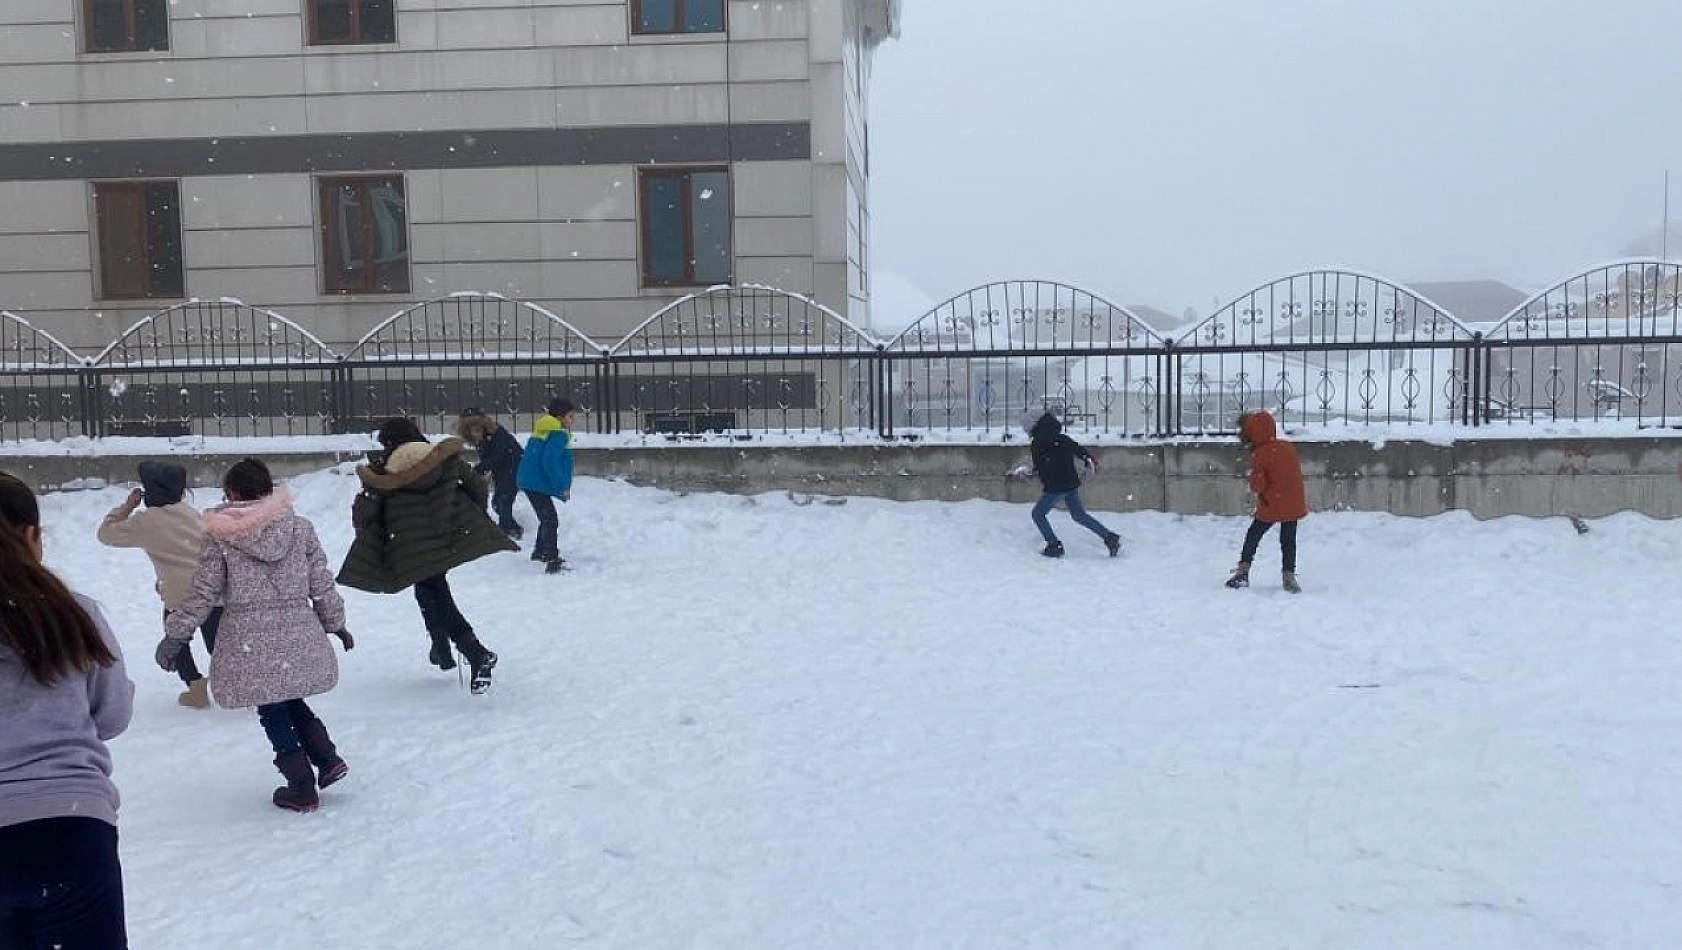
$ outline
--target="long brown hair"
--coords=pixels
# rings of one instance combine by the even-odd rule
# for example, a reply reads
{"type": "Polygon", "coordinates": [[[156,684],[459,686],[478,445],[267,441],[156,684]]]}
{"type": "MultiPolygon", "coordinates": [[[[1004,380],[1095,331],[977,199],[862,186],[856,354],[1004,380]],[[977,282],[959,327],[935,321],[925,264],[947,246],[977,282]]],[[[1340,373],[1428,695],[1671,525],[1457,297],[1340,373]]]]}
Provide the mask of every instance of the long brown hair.
{"type": "Polygon", "coordinates": [[[95,664],[108,666],[117,661],[89,615],[82,609],[64,583],[40,563],[24,530],[41,526],[38,502],[29,487],[13,476],[0,471],[0,576],[5,577],[4,591],[0,593],[0,643],[16,653],[31,676],[45,687],[71,675],[87,673],[95,664]]]}

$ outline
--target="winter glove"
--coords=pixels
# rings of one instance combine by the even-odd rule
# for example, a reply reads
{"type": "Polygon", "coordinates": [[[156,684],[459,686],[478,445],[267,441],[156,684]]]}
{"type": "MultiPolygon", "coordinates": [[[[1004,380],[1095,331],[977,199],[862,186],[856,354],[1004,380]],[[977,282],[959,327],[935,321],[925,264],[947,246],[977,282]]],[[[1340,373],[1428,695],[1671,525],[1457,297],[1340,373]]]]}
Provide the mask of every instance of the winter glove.
{"type": "Polygon", "coordinates": [[[354,649],[355,643],[354,638],[347,629],[342,629],[337,631],[332,632],[332,636],[339,638],[342,643],[344,651],[348,653],[354,649]]]}
{"type": "Polygon", "coordinates": [[[160,668],[166,672],[175,672],[177,664],[177,660],[183,644],[179,641],[166,637],[159,642],[155,652],[155,660],[160,668]]]}

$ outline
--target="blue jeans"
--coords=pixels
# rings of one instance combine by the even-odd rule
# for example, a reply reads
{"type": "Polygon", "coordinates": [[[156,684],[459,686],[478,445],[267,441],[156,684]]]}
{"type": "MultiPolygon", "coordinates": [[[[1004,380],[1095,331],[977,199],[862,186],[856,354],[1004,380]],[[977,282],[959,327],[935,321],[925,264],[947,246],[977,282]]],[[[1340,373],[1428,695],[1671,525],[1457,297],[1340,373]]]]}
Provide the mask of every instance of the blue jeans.
{"type": "Polygon", "coordinates": [[[127,947],[123,886],[116,828],[95,818],[60,817],[25,822],[0,828],[0,948],[26,950],[59,946],[67,950],[122,950],[127,947]]]}
{"type": "Polygon", "coordinates": [[[1032,518],[1047,544],[1057,543],[1058,539],[1051,527],[1046,515],[1060,501],[1065,501],[1069,512],[1074,521],[1092,531],[1101,538],[1109,536],[1112,532],[1090,515],[1083,506],[1077,490],[1064,492],[1044,492],[1032,511],[1032,518]]]}
{"type": "Polygon", "coordinates": [[[539,529],[532,553],[532,558],[540,561],[558,558],[558,514],[555,507],[554,496],[539,492],[527,491],[526,496],[539,520],[539,529]]]}
{"type": "Polygon", "coordinates": [[[270,741],[276,758],[301,749],[299,727],[316,718],[302,698],[284,702],[258,706],[257,710],[260,721],[270,741]]]}

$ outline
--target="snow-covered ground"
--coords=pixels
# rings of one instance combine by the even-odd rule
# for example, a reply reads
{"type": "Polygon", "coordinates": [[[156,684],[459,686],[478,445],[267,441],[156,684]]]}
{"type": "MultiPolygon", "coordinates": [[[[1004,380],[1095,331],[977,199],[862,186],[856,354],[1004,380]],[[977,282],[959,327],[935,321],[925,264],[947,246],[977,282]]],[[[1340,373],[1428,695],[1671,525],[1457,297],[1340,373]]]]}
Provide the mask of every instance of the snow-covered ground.
{"type": "MultiPolygon", "coordinates": [[[[114,743],[134,948],[445,947],[771,950],[1325,948],[1656,948],[1682,944],[1682,585],[1682,529],[1633,515],[1601,520],[1580,537],[1565,522],[1319,513],[1303,525],[1300,597],[1277,590],[1277,545],[1265,546],[1251,591],[1223,590],[1244,520],[1098,513],[1128,540],[1120,561],[1056,512],[1069,558],[1043,560],[1025,506],[673,494],[586,478],[563,513],[563,546],[577,570],[547,578],[522,555],[497,555],[452,575],[459,600],[502,661],[492,693],[478,699],[428,664],[413,599],[346,593],[358,649],[344,658],[342,686],[315,702],[353,769],[313,816],[279,812],[267,800],[278,779],[254,713],[178,708],[178,681],[151,665],[159,615],[144,557],[94,542],[97,519],[123,497],[121,488],[48,496],[48,559],[79,588],[105,602],[140,685],[133,728],[114,743]]],[[[347,548],[354,477],[343,468],[296,479],[292,487],[335,560],[347,548]]]]}

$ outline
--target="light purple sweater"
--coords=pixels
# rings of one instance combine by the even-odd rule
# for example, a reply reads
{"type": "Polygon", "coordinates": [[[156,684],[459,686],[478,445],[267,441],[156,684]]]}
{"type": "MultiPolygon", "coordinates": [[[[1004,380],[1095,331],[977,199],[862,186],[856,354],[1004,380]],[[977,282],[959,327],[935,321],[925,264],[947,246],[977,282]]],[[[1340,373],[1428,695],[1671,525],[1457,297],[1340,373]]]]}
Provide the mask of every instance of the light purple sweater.
{"type": "Polygon", "coordinates": [[[126,673],[120,650],[97,603],[77,594],[77,601],[94,621],[117,662],[109,667],[96,665],[85,675],[62,679],[52,687],[43,687],[27,673],[15,651],[0,644],[0,827],[55,817],[91,817],[116,825],[119,794],[111,780],[112,762],[105,741],[125,731],[132,715],[134,687],[126,673]]]}

